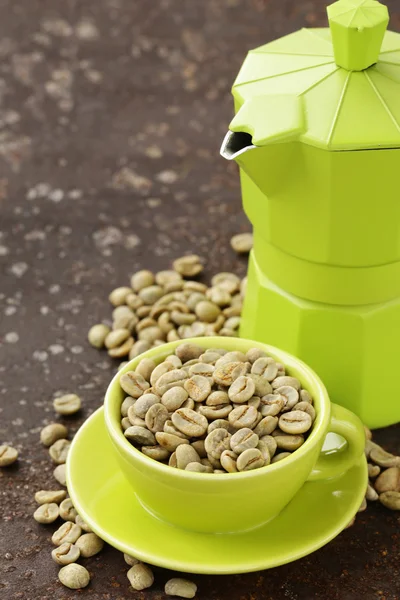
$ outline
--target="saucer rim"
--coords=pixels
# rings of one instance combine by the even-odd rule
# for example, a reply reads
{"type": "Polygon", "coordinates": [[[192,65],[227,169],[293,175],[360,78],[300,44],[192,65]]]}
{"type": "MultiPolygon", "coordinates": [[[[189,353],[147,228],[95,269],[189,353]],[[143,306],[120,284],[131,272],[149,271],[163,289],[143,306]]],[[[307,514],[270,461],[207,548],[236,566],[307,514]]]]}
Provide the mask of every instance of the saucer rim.
{"type": "MultiPolygon", "coordinates": [[[[217,575],[228,575],[255,572],[277,567],[300,559],[312,553],[326,545],[341,533],[357,512],[359,506],[366,492],[360,486],[359,497],[351,503],[352,509],[346,511],[346,516],[341,518],[341,525],[333,529],[331,535],[320,537],[313,543],[305,544],[300,551],[288,551],[284,558],[276,562],[272,559],[268,561],[262,559],[258,562],[247,563],[241,567],[237,565],[233,568],[219,566],[214,563],[210,564],[200,563],[189,565],[177,560],[152,553],[143,552],[139,548],[132,551],[132,543],[128,546],[109,533],[90,516],[83,507],[79,499],[79,495],[69,483],[71,479],[70,472],[70,466],[73,459],[68,457],[66,464],[67,490],[78,513],[88,524],[97,535],[111,546],[124,553],[133,555],[140,560],[151,565],[179,572],[198,574],[217,575]]],[[[102,405],[88,417],[76,434],[71,444],[68,456],[73,457],[76,446],[96,419],[100,418],[102,412],[104,416],[104,409],[102,405]]],[[[187,534],[191,536],[206,538],[216,535],[229,536],[240,536],[242,533],[215,534],[194,532],[188,531],[187,534]]],[[[363,469],[366,483],[368,479],[367,462],[363,455],[353,468],[363,469]]],[[[307,482],[303,485],[320,486],[322,481],[307,482]]],[[[175,527],[163,522],[163,526],[169,526],[172,532],[175,527]]],[[[157,520],[155,516],[149,513],[152,519],[157,520]]],[[[109,435],[104,423],[105,433],[109,435]]],[[[268,527],[268,523],[260,527],[268,527]]],[[[279,519],[280,515],[273,519],[279,519]]],[[[336,478],[339,482],[341,477],[336,478]]],[[[138,501],[139,506],[144,510],[138,501]]]]}

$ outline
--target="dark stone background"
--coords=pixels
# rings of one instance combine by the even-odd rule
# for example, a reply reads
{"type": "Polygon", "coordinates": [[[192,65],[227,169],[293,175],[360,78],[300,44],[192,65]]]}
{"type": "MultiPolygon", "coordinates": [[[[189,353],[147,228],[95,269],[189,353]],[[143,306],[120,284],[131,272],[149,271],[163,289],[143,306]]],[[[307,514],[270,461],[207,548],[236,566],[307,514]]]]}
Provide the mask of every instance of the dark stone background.
{"type": "MultiPolygon", "coordinates": [[[[88,326],[111,315],[107,295],[114,286],[127,284],[129,275],[139,268],[165,269],[180,254],[193,250],[208,259],[205,279],[219,270],[231,270],[243,275],[247,264],[228,247],[231,234],[250,229],[241,209],[237,170],[218,157],[219,146],[232,113],[229,88],[247,50],[303,26],[325,25],[324,1],[259,0],[0,0],[0,380],[0,443],[13,443],[21,453],[18,465],[0,472],[0,599],[47,600],[86,597],[97,599],[162,599],[167,572],[157,570],[155,588],[144,593],[129,592],[122,555],[110,548],[86,562],[93,577],[90,587],[81,593],[68,591],[57,582],[57,566],[51,561],[50,531],[32,521],[34,491],[54,486],[47,452],[39,442],[40,427],[54,419],[51,400],[60,391],[78,392],[85,402],[81,417],[70,421],[72,432],[102,401],[103,392],[117,365],[85,342],[88,326]]],[[[309,600],[400,599],[399,516],[375,504],[358,517],[356,525],[320,551],[293,564],[267,572],[231,577],[197,577],[200,600],[309,600]]],[[[375,435],[389,450],[399,452],[399,428],[390,428],[375,435]]],[[[391,1],[392,28],[400,30],[400,1],[391,1]]]]}

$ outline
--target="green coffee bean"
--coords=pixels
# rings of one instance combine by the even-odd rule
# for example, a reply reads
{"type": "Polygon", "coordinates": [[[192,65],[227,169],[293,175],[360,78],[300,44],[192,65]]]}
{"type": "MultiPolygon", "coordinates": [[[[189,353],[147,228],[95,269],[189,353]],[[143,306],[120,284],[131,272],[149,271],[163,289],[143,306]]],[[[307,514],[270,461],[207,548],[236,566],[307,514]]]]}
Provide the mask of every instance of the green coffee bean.
{"type": "Polygon", "coordinates": [[[159,445],[154,445],[156,446],[143,446],[141,450],[147,456],[155,460],[162,461],[166,460],[170,457],[170,452],[166,449],[159,445]]]}
{"type": "Polygon", "coordinates": [[[396,511],[400,510],[400,492],[392,491],[387,491],[379,495],[379,501],[386,507],[392,510],[396,510],[396,511]]]}
{"type": "Polygon", "coordinates": [[[281,410],[287,411],[291,410],[299,400],[299,394],[297,390],[293,387],[289,386],[283,386],[278,388],[274,388],[276,394],[282,396],[286,402],[284,408],[281,410]]]}
{"type": "Polygon", "coordinates": [[[125,553],[123,554],[125,562],[130,566],[133,566],[139,563],[140,561],[136,558],[125,553]]]}
{"type": "Polygon", "coordinates": [[[174,453],[178,446],[182,444],[189,444],[188,439],[179,436],[172,433],[161,432],[157,432],[155,435],[156,440],[161,447],[165,449],[169,452],[174,453]]]}
{"type": "Polygon", "coordinates": [[[227,387],[231,386],[234,381],[239,377],[247,374],[247,367],[246,363],[237,361],[224,363],[218,366],[218,360],[213,375],[214,382],[220,385],[227,387]]]}
{"type": "Polygon", "coordinates": [[[127,417],[129,408],[135,404],[136,402],[136,400],[129,396],[127,396],[124,400],[121,406],[121,413],[122,417],[127,417]]]}
{"type": "Polygon", "coordinates": [[[230,444],[231,434],[227,430],[223,428],[218,428],[220,429],[215,429],[210,433],[207,436],[205,440],[205,448],[208,457],[212,457],[219,460],[222,453],[226,450],[230,449],[230,444]]]}
{"type": "Polygon", "coordinates": [[[67,498],[61,502],[60,507],[60,516],[63,520],[68,521],[75,522],[77,516],[77,512],[74,507],[71,498],[67,498]]]}
{"type": "Polygon", "coordinates": [[[208,397],[211,392],[211,384],[209,379],[200,375],[194,375],[185,381],[184,386],[190,397],[196,402],[203,402],[208,397]]]}
{"type": "Polygon", "coordinates": [[[188,471],[202,473],[212,473],[213,471],[212,467],[209,467],[202,464],[198,462],[191,462],[186,465],[185,470],[188,471]]]}
{"type": "Polygon", "coordinates": [[[121,328],[122,329],[117,329],[110,332],[107,336],[105,340],[105,345],[108,350],[121,346],[131,335],[129,329],[121,328]]]}
{"type": "Polygon", "coordinates": [[[129,353],[129,359],[131,360],[150,349],[151,346],[149,342],[144,340],[140,340],[136,342],[135,342],[132,347],[129,353]]]}
{"type": "Polygon", "coordinates": [[[187,374],[183,370],[179,369],[173,369],[160,376],[156,381],[154,387],[155,391],[159,396],[163,396],[166,391],[175,386],[183,386],[187,379],[187,374]]]}
{"type": "Polygon", "coordinates": [[[197,590],[196,584],[188,580],[179,578],[173,578],[168,581],[165,585],[165,595],[175,596],[183,598],[191,599],[195,597],[197,590]]]}
{"type": "Polygon", "coordinates": [[[211,405],[213,406],[201,405],[199,407],[199,412],[204,416],[210,421],[223,419],[229,415],[233,409],[232,404],[224,404],[220,405],[211,405]]]}
{"type": "Polygon", "coordinates": [[[94,347],[99,349],[103,348],[105,344],[105,340],[111,330],[107,325],[101,324],[97,324],[92,326],[88,333],[88,340],[90,344],[94,347]]]}
{"type": "Polygon", "coordinates": [[[260,451],[256,448],[252,448],[246,450],[240,454],[236,462],[238,471],[246,471],[255,469],[264,466],[264,460],[260,451]]]}
{"type": "Polygon", "coordinates": [[[129,440],[139,445],[150,446],[156,445],[156,439],[153,433],[144,427],[140,426],[132,426],[124,431],[124,436],[129,440]]]}
{"type": "Polygon", "coordinates": [[[374,478],[378,476],[381,471],[380,467],[377,465],[373,465],[369,463],[368,464],[368,474],[369,478],[374,478]]]}
{"type": "Polygon", "coordinates": [[[179,386],[172,387],[164,393],[161,399],[161,403],[166,407],[168,411],[172,411],[176,410],[181,407],[183,403],[187,400],[188,396],[188,392],[183,388],[179,386]]]}
{"type": "Polygon", "coordinates": [[[261,437],[259,443],[257,447],[262,451],[262,447],[263,447],[265,446],[268,450],[268,452],[271,458],[274,456],[277,449],[277,442],[276,442],[274,437],[270,435],[266,435],[261,437]]]}
{"type": "Polygon", "coordinates": [[[154,284],[155,278],[152,272],[147,270],[141,270],[136,273],[132,276],[130,281],[132,289],[136,292],[138,292],[144,288],[148,287],[154,284]]]}
{"type": "Polygon", "coordinates": [[[303,411],[307,413],[311,418],[312,422],[314,421],[316,416],[316,412],[314,408],[311,403],[303,401],[301,401],[296,404],[294,408],[297,411],[303,411]]]}
{"type": "Polygon", "coordinates": [[[228,416],[229,422],[234,429],[238,429],[246,427],[252,429],[256,422],[258,414],[256,409],[253,406],[244,405],[236,408],[231,411],[228,416]]]}
{"type": "Polygon", "coordinates": [[[250,400],[255,393],[256,386],[254,381],[249,377],[244,376],[240,376],[232,383],[228,390],[229,399],[233,402],[237,404],[241,404],[245,403],[250,400]]]}
{"type": "Polygon", "coordinates": [[[249,377],[254,382],[255,386],[255,391],[254,393],[256,396],[263,397],[271,393],[272,392],[272,388],[267,378],[260,375],[250,374],[249,377]]]}
{"type": "Polygon", "coordinates": [[[54,477],[61,485],[66,486],[66,465],[64,464],[60,464],[54,469],[53,474],[54,477]]]}
{"type": "Polygon", "coordinates": [[[65,542],[69,542],[74,544],[80,536],[82,532],[81,528],[76,524],[72,522],[68,521],[61,525],[57,531],[55,531],[51,539],[54,545],[59,546],[65,542]]]}
{"type": "Polygon", "coordinates": [[[282,452],[277,454],[271,459],[271,463],[274,463],[279,462],[284,459],[292,455],[291,454],[290,452],[282,452]]]}
{"type": "Polygon", "coordinates": [[[264,351],[259,348],[251,348],[246,354],[246,358],[252,365],[257,359],[266,357],[266,353],[264,351]]]}
{"type": "Polygon", "coordinates": [[[181,408],[173,413],[171,419],[175,427],[180,431],[190,437],[200,437],[207,431],[208,423],[207,419],[203,416],[190,409],[181,408]]]}
{"type": "Polygon", "coordinates": [[[90,577],[89,573],[86,568],[76,563],[72,563],[65,566],[61,568],[58,574],[59,579],[62,584],[66,587],[73,589],[80,589],[84,588],[88,585],[90,581],[90,577]]]}
{"type": "Polygon", "coordinates": [[[17,460],[18,456],[18,451],[14,448],[10,446],[6,445],[2,445],[1,447],[0,445],[0,467],[5,467],[9,466],[15,462],[17,460]]]}
{"type": "Polygon", "coordinates": [[[75,523],[79,526],[81,527],[82,531],[84,531],[88,533],[92,533],[92,529],[90,527],[82,518],[78,513],[75,518],[75,523]]]}
{"type": "Polygon", "coordinates": [[[276,378],[278,370],[277,364],[272,358],[263,356],[256,359],[252,365],[251,369],[251,373],[255,375],[261,376],[269,382],[271,382],[276,378]]]}
{"type": "Polygon", "coordinates": [[[373,446],[370,452],[370,459],[375,463],[381,467],[400,467],[400,457],[389,453],[385,451],[377,445],[373,446]]]}
{"type": "Polygon", "coordinates": [[[150,568],[146,565],[142,563],[137,563],[130,568],[127,574],[130,583],[133,589],[139,591],[146,589],[152,586],[154,580],[154,576],[150,568]]]}
{"type": "MultiPolygon", "coordinates": [[[[144,288],[139,291],[138,296],[143,300],[146,305],[152,305],[164,295],[163,288],[157,285],[153,285],[144,288]]],[[[137,314],[139,317],[140,310],[138,308],[137,314]]]]}
{"type": "Polygon", "coordinates": [[[180,444],[176,449],[176,453],[177,467],[180,469],[185,469],[188,464],[196,462],[200,463],[200,457],[196,450],[190,445],[180,444]]]}
{"type": "Polygon", "coordinates": [[[284,450],[293,451],[299,448],[304,442],[304,438],[302,435],[284,434],[285,433],[274,436],[274,438],[278,448],[284,450]]]}
{"type": "Polygon", "coordinates": [[[242,428],[232,435],[230,439],[230,446],[233,452],[237,454],[237,455],[248,449],[257,447],[259,442],[259,438],[257,434],[253,432],[250,428],[242,428]]]}
{"type": "Polygon", "coordinates": [[[385,492],[390,491],[400,492],[400,468],[396,467],[390,467],[381,473],[377,478],[374,484],[376,491],[381,494],[385,492]]]}
{"type": "Polygon", "coordinates": [[[231,294],[234,294],[240,287],[240,280],[237,276],[232,273],[226,272],[222,272],[213,276],[211,282],[212,286],[217,286],[227,291],[231,294]]]}
{"type": "Polygon", "coordinates": [[[136,416],[142,419],[144,419],[149,409],[154,405],[160,402],[160,400],[158,396],[152,393],[144,393],[140,398],[136,400],[131,408],[128,409],[128,416],[131,421],[136,416]]]}
{"type": "Polygon", "coordinates": [[[39,506],[36,510],[33,515],[34,519],[39,523],[44,524],[49,524],[54,522],[59,516],[59,506],[55,503],[51,503],[49,504],[43,504],[39,506]]]}
{"type": "Polygon", "coordinates": [[[94,533],[86,533],[81,535],[76,542],[76,546],[80,549],[80,555],[85,558],[91,557],[95,555],[101,551],[104,545],[104,541],[94,533]]]}
{"type": "Polygon", "coordinates": [[[120,287],[115,289],[111,292],[109,296],[109,300],[113,306],[119,306],[125,304],[127,296],[132,293],[132,289],[128,287],[120,287]]]}
{"type": "Polygon", "coordinates": [[[51,423],[43,428],[41,431],[40,436],[41,441],[44,446],[48,447],[55,443],[59,439],[66,438],[68,434],[68,430],[67,427],[59,423],[51,423]]]}
{"type": "Polygon", "coordinates": [[[368,483],[366,495],[366,500],[369,501],[375,501],[379,499],[379,495],[378,494],[373,487],[369,484],[368,483]]]}
{"type": "Polygon", "coordinates": [[[113,358],[122,358],[128,355],[133,346],[134,341],[133,337],[129,337],[125,342],[118,347],[113,348],[108,350],[108,355],[113,358]]]}
{"type": "Polygon", "coordinates": [[[275,378],[272,384],[273,389],[277,389],[285,386],[285,387],[289,386],[296,389],[299,392],[301,388],[301,384],[299,380],[297,378],[289,376],[280,376],[275,378]]]}
{"type": "MultiPolygon", "coordinates": [[[[283,414],[279,418],[279,427],[283,432],[296,435],[304,433],[310,429],[312,425],[312,421],[311,416],[306,412],[297,410],[293,410],[283,414]]],[[[264,417],[268,419],[274,418],[277,419],[277,417],[264,417]]]]}
{"type": "Polygon", "coordinates": [[[67,542],[56,548],[51,552],[52,559],[58,564],[64,566],[75,562],[79,559],[80,553],[80,549],[75,545],[67,542]]]}
{"type": "Polygon", "coordinates": [[[196,255],[188,255],[177,259],[173,262],[173,266],[175,270],[183,277],[193,277],[197,275],[203,271],[203,267],[202,262],[200,257],[196,255]]]}
{"type": "Polygon", "coordinates": [[[228,450],[226,450],[222,452],[220,459],[221,465],[226,472],[231,473],[236,472],[238,471],[237,466],[237,460],[238,456],[235,452],[228,450]]]}
{"type": "Polygon", "coordinates": [[[206,400],[206,405],[209,406],[214,406],[229,405],[230,403],[229,397],[227,392],[221,391],[215,391],[210,393],[206,400]]]}
{"type": "Polygon", "coordinates": [[[48,491],[42,490],[35,493],[35,500],[39,505],[54,503],[58,504],[66,498],[66,490],[62,490],[48,491]]]}
{"type": "Polygon", "coordinates": [[[169,419],[169,413],[166,407],[162,403],[158,403],[152,405],[146,413],[145,419],[145,423],[148,429],[153,433],[162,432],[164,427],[165,422],[169,419]]]}
{"type": "Polygon", "coordinates": [[[122,388],[127,394],[136,399],[143,395],[146,390],[150,388],[150,384],[140,375],[136,374],[134,371],[130,371],[121,375],[119,382],[122,388]]]}
{"type": "Polygon", "coordinates": [[[68,440],[64,439],[58,439],[55,443],[50,446],[49,451],[50,456],[55,464],[64,464],[66,461],[69,449],[71,444],[68,440]]]}
{"type": "Polygon", "coordinates": [[[54,399],[53,404],[54,409],[58,414],[65,415],[70,415],[75,413],[79,411],[81,407],[81,399],[75,394],[67,394],[60,397],[54,399]]]}
{"type": "Polygon", "coordinates": [[[232,237],[230,241],[231,246],[234,251],[240,254],[248,254],[253,247],[253,233],[240,233],[242,234],[237,234],[232,237]]]}

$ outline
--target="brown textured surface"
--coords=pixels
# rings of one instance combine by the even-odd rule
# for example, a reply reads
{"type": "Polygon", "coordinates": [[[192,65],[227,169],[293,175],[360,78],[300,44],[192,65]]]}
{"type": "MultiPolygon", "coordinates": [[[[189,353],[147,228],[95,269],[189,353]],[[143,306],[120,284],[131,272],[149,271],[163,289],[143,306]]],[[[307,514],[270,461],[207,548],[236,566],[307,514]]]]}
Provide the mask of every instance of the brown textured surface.
{"type": "MultiPolygon", "coordinates": [[[[41,427],[54,418],[50,400],[58,390],[78,392],[85,402],[81,419],[70,419],[71,431],[102,402],[102,395],[115,367],[107,357],[86,345],[87,326],[111,314],[106,297],[113,286],[126,283],[130,273],[139,268],[162,269],[183,252],[194,250],[208,259],[206,277],[220,269],[244,274],[246,261],[237,258],[228,246],[231,234],[249,229],[241,209],[236,169],[219,158],[218,149],[232,110],[229,87],[247,49],[303,26],[324,23],[324,1],[273,0],[0,0],[0,391],[1,405],[0,442],[13,442],[22,454],[18,465],[0,472],[0,600],[46,600],[74,598],[162,600],[167,572],[157,570],[155,588],[145,593],[129,591],[123,556],[110,548],[85,562],[93,576],[91,586],[81,593],[68,591],[57,582],[57,567],[50,559],[50,530],[32,521],[34,491],[54,485],[47,452],[37,440],[41,427]]],[[[356,525],[320,551],[300,561],[269,572],[231,577],[196,577],[200,600],[307,600],[400,599],[399,516],[375,505],[359,516],[356,525]]],[[[398,428],[390,428],[375,435],[389,450],[400,452],[398,428]]],[[[400,2],[391,1],[392,28],[400,29],[400,2]]]]}

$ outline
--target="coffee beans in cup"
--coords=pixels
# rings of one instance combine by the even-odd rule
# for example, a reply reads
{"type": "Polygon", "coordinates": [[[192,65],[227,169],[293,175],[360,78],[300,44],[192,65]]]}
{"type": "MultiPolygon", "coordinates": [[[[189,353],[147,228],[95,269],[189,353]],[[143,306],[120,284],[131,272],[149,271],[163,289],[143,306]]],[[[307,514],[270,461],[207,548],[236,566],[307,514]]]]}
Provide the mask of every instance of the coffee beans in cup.
{"type": "MultiPolygon", "coordinates": [[[[302,388],[301,381],[287,374],[284,367],[258,348],[252,348],[245,354],[241,352],[229,352],[224,349],[205,349],[192,343],[183,343],[158,366],[150,359],[142,359],[134,370],[123,373],[120,378],[120,385],[126,395],[121,407],[121,424],[125,437],[147,456],[175,468],[201,473],[229,473],[250,471],[284,459],[303,444],[311,430],[316,416],[310,393],[302,388]]],[[[231,283],[227,277],[227,286],[231,283]]]]}

